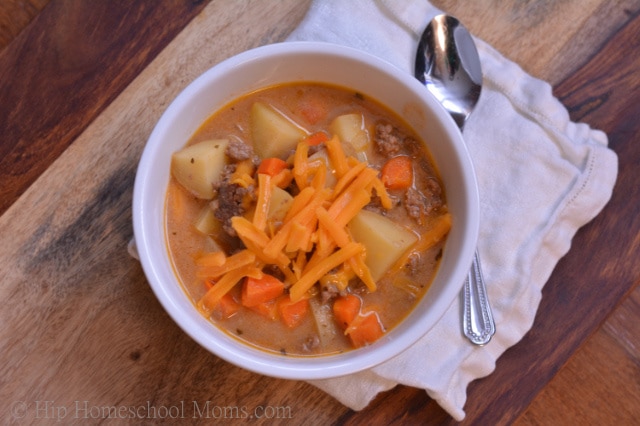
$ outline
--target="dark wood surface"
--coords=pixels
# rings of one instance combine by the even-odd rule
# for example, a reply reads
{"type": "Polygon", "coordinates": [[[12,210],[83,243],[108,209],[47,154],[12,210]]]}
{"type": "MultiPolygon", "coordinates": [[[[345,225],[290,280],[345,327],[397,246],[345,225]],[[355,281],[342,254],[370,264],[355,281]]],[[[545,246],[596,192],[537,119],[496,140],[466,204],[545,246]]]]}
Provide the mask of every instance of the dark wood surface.
{"type": "MultiPolygon", "coordinates": [[[[289,406],[293,417],[287,423],[380,424],[450,424],[455,422],[422,391],[402,386],[380,395],[368,408],[357,414],[310,385],[257,376],[224,363],[201,349],[178,329],[155,300],[138,264],[127,257],[124,246],[132,233],[130,208],[133,174],[145,140],[139,134],[111,157],[108,148],[91,145],[108,129],[108,121],[125,120],[128,102],[117,103],[123,93],[140,96],[145,81],[158,74],[154,61],[189,23],[202,19],[215,19],[216,40],[223,55],[284,38],[304,15],[306,2],[274,2],[270,11],[256,11],[262,2],[204,1],[54,1],[33,3],[21,30],[11,28],[0,40],[8,40],[0,55],[0,260],[5,274],[1,279],[2,311],[0,389],[2,422],[16,422],[14,401],[25,401],[31,421],[37,401],[53,401],[52,406],[72,406],[77,400],[99,405],[139,405],[150,401],[157,406],[170,406],[182,401],[210,401],[218,406],[289,406]],[[73,174],[76,166],[91,173],[73,174]],[[97,161],[91,152],[104,152],[97,161]]],[[[515,0],[462,7],[465,2],[433,1],[441,8],[459,16],[476,33],[533,74],[552,83],[556,95],[567,105],[573,120],[585,122],[608,133],[611,147],[620,155],[619,177],[611,201],[597,218],[577,232],[570,252],[561,260],[544,289],[542,301],[532,331],[498,360],[495,373],[470,385],[466,408],[468,424],[507,424],[517,419],[640,281],[640,186],[636,180],[640,164],[640,37],[640,3],[628,1],[569,2],[555,6],[540,0],[523,4],[515,0]],[[508,32],[517,14],[521,34],[508,32]],[[606,23],[597,26],[595,17],[610,17],[606,23]],[[556,28],[556,34],[543,33],[539,28],[556,28]],[[554,55],[535,54],[546,46],[554,55]],[[523,44],[525,35],[537,36],[523,44]],[[567,22],[565,33],[558,23],[567,22]]],[[[630,354],[632,370],[629,380],[638,380],[638,353],[630,354]]],[[[0,22],[11,22],[16,10],[5,5],[0,22]]],[[[158,69],[171,63],[170,58],[160,58],[158,69]]],[[[639,413],[619,413],[621,421],[639,413]]]]}
{"type": "Polygon", "coordinates": [[[50,2],[25,31],[3,50],[0,59],[1,76],[0,81],[0,132],[4,141],[0,146],[0,212],[4,211],[75,139],[81,132],[183,28],[205,6],[206,2],[172,0],[160,8],[157,1],[147,0],[131,2],[126,0],[102,1],[67,0],[50,2]]]}

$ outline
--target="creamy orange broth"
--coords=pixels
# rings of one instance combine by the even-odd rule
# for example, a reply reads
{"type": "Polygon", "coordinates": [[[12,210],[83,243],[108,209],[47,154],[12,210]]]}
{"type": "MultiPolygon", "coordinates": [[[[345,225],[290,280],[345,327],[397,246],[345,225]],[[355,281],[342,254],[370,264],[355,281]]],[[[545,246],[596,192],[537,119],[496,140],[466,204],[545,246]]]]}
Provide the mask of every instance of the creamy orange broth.
{"type": "MultiPolygon", "coordinates": [[[[383,120],[418,141],[417,135],[400,118],[380,104],[358,93],[342,88],[318,84],[286,84],[265,89],[244,96],[215,112],[194,134],[187,145],[210,139],[236,139],[251,145],[251,133],[249,127],[249,111],[254,102],[258,101],[274,107],[309,132],[328,131],[330,122],[338,115],[360,111],[369,125],[383,120]],[[310,122],[308,111],[304,110],[308,99],[326,107],[326,115],[316,122],[310,122]]],[[[264,350],[294,356],[315,356],[351,350],[352,346],[343,329],[330,323],[331,330],[321,330],[322,342],[318,344],[319,326],[325,328],[327,324],[319,325],[311,310],[298,327],[291,329],[278,320],[269,318],[243,306],[237,313],[229,318],[221,319],[214,312],[210,318],[214,324],[236,338],[264,350]],[[328,342],[326,335],[334,336],[328,342]]],[[[193,224],[210,201],[195,198],[172,177],[169,185],[166,201],[166,226],[167,244],[176,274],[195,306],[210,286],[197,278],[195,260],[198,255],[223,247],[228,250],[243,248],[242,243],[227,236],[205,235],[196,230],[193,224]]],[[[375,310],[387,333],[404,318],[426,292],[436,271],[445,239],[423,252],[412,255],[413,268],[405,267],[393,274],[387,274],[377,284],[377,290],[371,293],[356,277],[348,290],[358,295],[363,300],[363,310],[375,310]]],[[[397,190],[389,190],[389,194],[398,205],[385,213],[396,222],[404,224],[419,236],[431,226],[435,217],[446,213],[444,192],[439,195],[438,205],[418,220],[411,218],[402,204],[403,194],[397,190]]],[[[414,178],[419,188],[431,181],[440,184],[440,180],[426,148],[404,150],[399,153],[414,155],[414,178]]],[[[368,162],[378,170],[386,159],[372,148],[367,154],[368,162]]],[[[241,282],[230,291],[239,300],[241,282]]],[[[371,126],[368,130],[372,137],[375,130],[371,126]]],[[[329,300],[326,312],[331,312],[329,300]]],[[[321,306],[319,294],[316,303],[321,306]]]]}

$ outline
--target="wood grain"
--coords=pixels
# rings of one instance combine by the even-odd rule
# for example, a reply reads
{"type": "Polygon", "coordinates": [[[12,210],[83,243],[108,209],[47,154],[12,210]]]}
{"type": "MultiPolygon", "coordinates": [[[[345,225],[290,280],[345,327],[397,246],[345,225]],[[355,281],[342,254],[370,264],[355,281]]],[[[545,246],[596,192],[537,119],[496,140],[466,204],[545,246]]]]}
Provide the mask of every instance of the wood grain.
{"type": "Polygon", "coordinates": [[[553,424],[634,424],[640,416],[640,328],[640,287],[637,287],[608,320],[600,331],[592,337],[536,398],[527,410],[518,420],[518,426],[553,424]]]}
{"type": "Polygon", "coordinates": [[[207,3],[173,0],[162,7],[154,0],[130,2],[125,0],[90,2],[80,0],[52,1],[38,16],[33,23],[0,53],[0,133],[8,143],[0,144],[0,214],[4,211],[80,133],[182,29],[207,3]]]}
{"type": "Polygon", "coordinates": [[[3,0],[0,4],[0,52],[14,40],[17,36],[40,12],[49,2],[49,0],[3,0]]]}
{"type": "MultiPolygon", "coordinates": [[[[109,3],[109,7],[54,0],[0,55],[0,99],[18,100],[15,109],[0,105],[0,129],[10,129],[14,138],[2,139],[0,167],[4,191],[0,188],[0,265],[7,266],[0,277],[0,297],[8,308],[0,311],[0,419],[11,422],[54,420],[56,406],[80,417],[64,423],[85,423],[92,407],[161,407],[182,409],[183,422],[199,423],[203,415],[235,414],[234,409],[280,408],[280,419],[240,418],[251,424],[452,424],[456,423],[422,390],[401,386],[380,395],[365,411],[354,413],[311,385],[259,376],[232,366],[203,350],[172,322],[154,297],[137,262],[127,256],[126,245],[132,235],[130,207],[136,164],[154,123],[173,97],[198,74],[226,57],[255,46],[283,39],[305,14],[309,1],[286,0],[266,9],[260,0],[237,2],[214,0],[207,3],[169,2],[109,3]],[[17,419],[15,402],[25,401],[26,419],[17,419]],[[44,73],[36,73],[37,55],[43,54],[44,73]],[[96,65],[86,57],[101,59],[101,54],[112,62],[96,65]],[[3,119],[5,111],[14,114],[11,121],[3,119]],[[96,36],[96,53],[88,44],[96,36]]],[[[437,5],[464,18],[472,29],[535,75],[550,80],[574,117],[608,131],[612,146],[620,155],[620,178],[610,205],[575,237],[573,250],[561,261],[546,287],[534,328],[521,342],[502,356],[493,375],[470,384],[466,424],[509,424],[535,401],[522,421],[534,424],[581,417],[545,417],[543,411],[578,380],[586,389],[574,391],[575,398],[605,398],[611,384],[620,383],[618,412],[635,416],[636,387],[624,377],[638,377],[638,331],[624,323],[637,317],[638,296],[632,296],[593,339],[560,374],[538,400],[534,399],[640,278],[637,262],[640,244],[639,197],[634,171],[640,162],[635,136],[640,133],[637,105],[639,58],[628,54],[639,33],[638,2],[597,0],[556,2],[461,2],[436,0],[437,5]],[[594,358],[621,366],[609,384],[594,387],[590,377],[604,377],[607,369],[585,369],[594,358]],[[611,16],[596,26],[594,17],[611,16]]],[[[555,409],[584,410],[565,398],[555,409]]],[[[220,423],[239,423],[229,417],[220,423]]]]}

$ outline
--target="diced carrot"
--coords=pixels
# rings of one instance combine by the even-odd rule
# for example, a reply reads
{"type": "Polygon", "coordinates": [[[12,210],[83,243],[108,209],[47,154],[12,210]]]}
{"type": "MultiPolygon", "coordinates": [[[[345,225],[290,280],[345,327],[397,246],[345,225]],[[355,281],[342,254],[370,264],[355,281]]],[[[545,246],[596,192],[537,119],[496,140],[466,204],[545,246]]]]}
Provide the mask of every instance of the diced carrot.
{"type": "Polygon", "coordinates": [[[360,312],[361,300],[358,296],[351,294],[339,297],[334,301],[333,308],[334,317],[341,327],[346,330],[360,312]]]}
{"type": "Polygon", "coordinates": [[[349,337],[353,346],[357,348],[373,343],[377,340],[384,334],[384,330],[376,312],[371,312],[367,314],[358,316],[351,324],[347,330],[346,333],[349,337]]]}
{"type": "Polygon", "coordinates": [[[278,308],[276,298],[268,301],[260,303],[254,306],[247,308],[263,316],[264,317],[274,321],[278,318],[278,308]]]}
{"type": "Polygon", "coordinates": [[[314,146],[319,145],[329,140],[329,136],[324,132],[320,131],[321,132],[316,132],[309,135],[305,138],[305,140],[309,146],[314,146]]]}
{"type": "Polygon", "coordinates": [[[413,182],[413,167],[411,158],[407,156],[399,156],[389,159],[383,166],[381,172],[381,179],[385,186],[390,189],[405,189],[410,187],[413,182]]]}
{"type": "Polygon", "coordinates": [[[241,306],[230,293],[223,295],[216,305],[213,310],[213,315],[220,319],[225,319],[229,318],[238,312],[241,306]]]}
{"type": "Polygon", "coordinates": [[[319,98],[309,96],[305,96],[305,97],[301,99],[299,106],[299,110],[303,117],[311,124],[315,124],[325,118],[328,112],[328,104],[324,102],[319,98]]]}
{"type": "Polygon", "coordinates": [[[278,311],[281,319],[286,326],[290,328],[294,328],[300,324],[307,314],[309,310],[309,304],[308,299],[303,299],[297,302],[292,302],[289,296],[285,296],[278,300],[278,311]]]}
{"type": "Polygon", "coordinates": [[[273,276],[268,274],[263,274],[262,278],[258,279],[248,277],[243,283],[241,300],[243,305],[247,307],[253,307],[277,298],[284,293],[284,283],[273,276]]]}
{"type": "Polygon", "coordinates": [[[287,168],[287,163],[283,160],[279,158],[275,157],[271,157],[265,159],[261,161],[258,167],[257,174],[266,174],[272,177],[276,176],[278,174],[283,170],[287,168]]]}
{"type": "Polygon", "coordinates": [[[221,298],[223,296],[229,292],[234,286],[245,278],[261,279],[264,275],[261,270],[252,266],[248,265],[231,271],[222,276],[205,294],[197,303],[198,309],[208,314],[211,312],[221,298]]]}

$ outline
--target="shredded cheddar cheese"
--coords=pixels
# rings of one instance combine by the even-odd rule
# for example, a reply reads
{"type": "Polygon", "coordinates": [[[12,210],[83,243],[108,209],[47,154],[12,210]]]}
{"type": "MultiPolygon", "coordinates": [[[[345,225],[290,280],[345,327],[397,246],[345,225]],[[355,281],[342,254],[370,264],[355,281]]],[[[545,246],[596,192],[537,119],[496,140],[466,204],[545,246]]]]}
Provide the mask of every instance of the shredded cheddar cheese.
{"type": "Polygon", "coordinates": [[[244,277],[258,277],[262,275],[261,267],[270,264],[277,266],[284,275],[292,303],[302,300],[316,283],[322,281],[337,282],[342,291],[351,277],[358,276],[371,292],[376,290],[376,285],[365,262],[366,252],[363,245],[352,240],[346,226],[377,194],[383,207],[389,210],[393,205],[379,176],[379,172],[353,157],[347,157],[338,138],[334,136],[325,143],[330,164],[319,158],[309,159],[309,144],[304,140],[298,144],[292,159],[293,166],[283,170],[273,176],[263,173],[257,173],[257,177],[251,176],[249,164],[243,164],[241,170],[233,177],[242,185],[255,184],[257,193],[253,217],[232,217],[231,225],[247,248],[227,258],[223,253],[212,253],[201,256],[196,262],[199,268],[196,276],[216,281],[197,305],[201,310],[210,311],[214,305],[244,277]],[[267,219],[274,187],[286,188],[293,182],[299,190],[292,200],[282,222],[276,226],[267,219]],[[333,187],[327,186],[329,172],[336,175],[333,187]]]}

